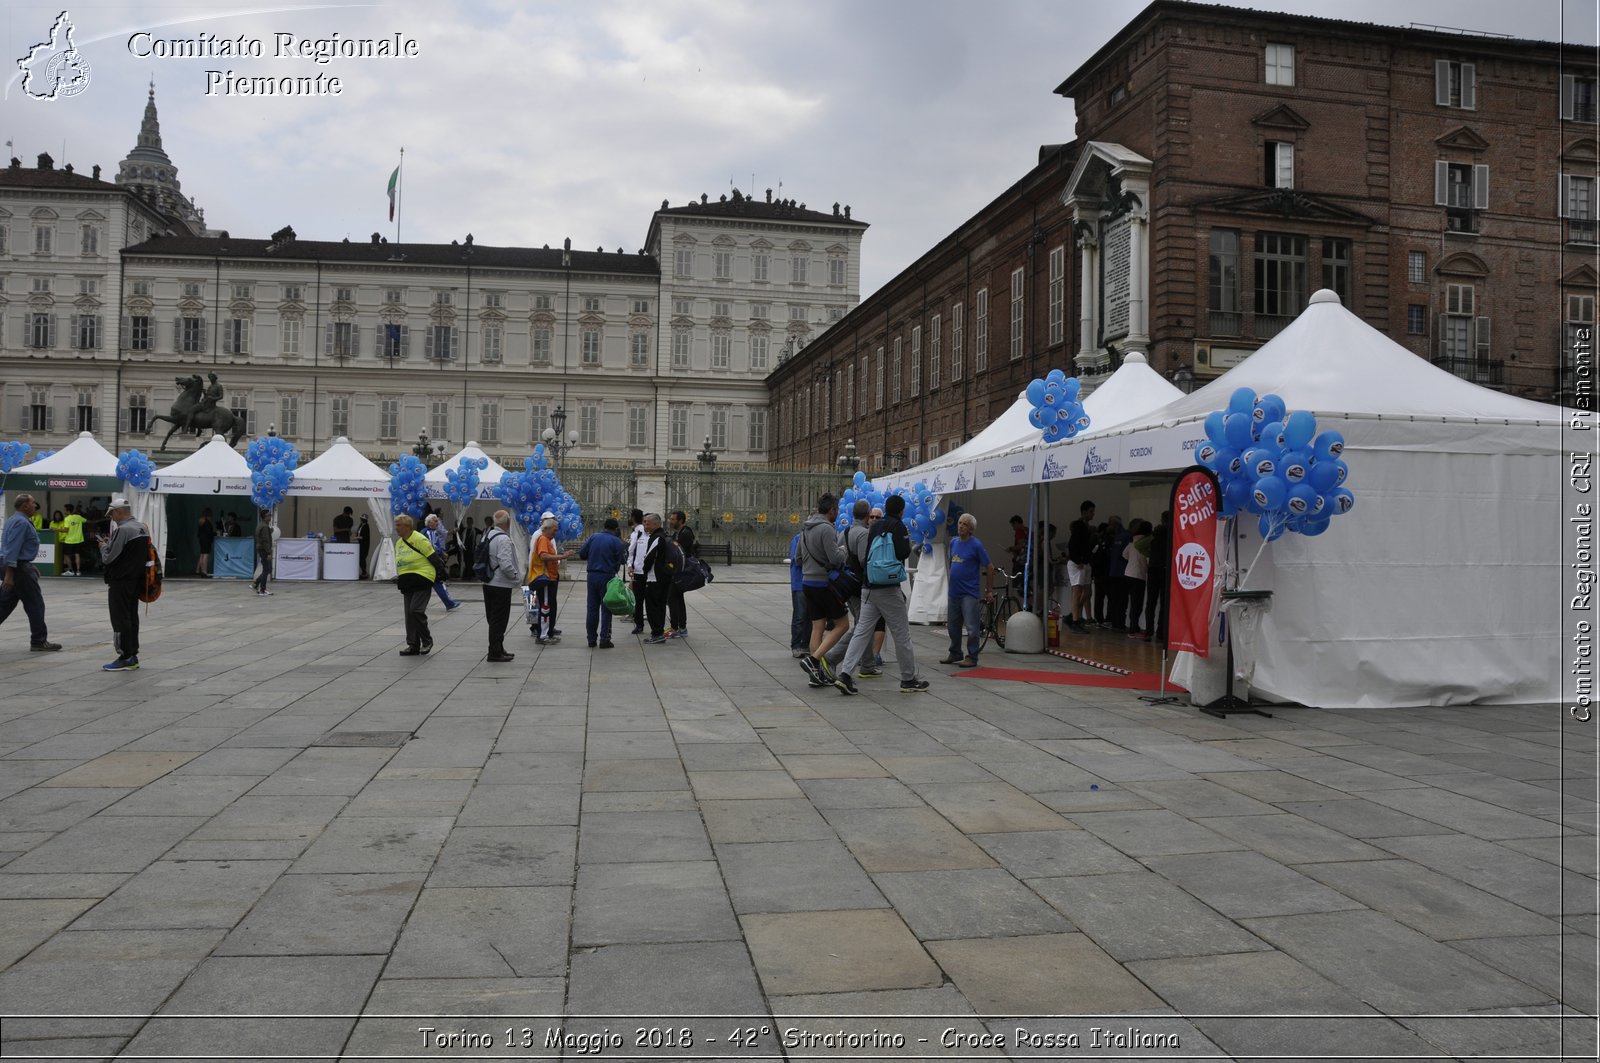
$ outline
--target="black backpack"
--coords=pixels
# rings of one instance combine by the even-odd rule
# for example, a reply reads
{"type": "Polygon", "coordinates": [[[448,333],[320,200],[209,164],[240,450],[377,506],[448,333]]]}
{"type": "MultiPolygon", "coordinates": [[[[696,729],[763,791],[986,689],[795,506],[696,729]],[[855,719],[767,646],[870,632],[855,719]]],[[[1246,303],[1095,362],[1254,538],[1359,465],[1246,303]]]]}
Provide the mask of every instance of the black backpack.
{"type": "Polygon", "coordinates": [[[480,540],[472,568],[473,575],[478,581],[487,583],[491,578],[492,561],[491,542],[495,537],[506,534],[497,528],[485,534],[480,540]]]}

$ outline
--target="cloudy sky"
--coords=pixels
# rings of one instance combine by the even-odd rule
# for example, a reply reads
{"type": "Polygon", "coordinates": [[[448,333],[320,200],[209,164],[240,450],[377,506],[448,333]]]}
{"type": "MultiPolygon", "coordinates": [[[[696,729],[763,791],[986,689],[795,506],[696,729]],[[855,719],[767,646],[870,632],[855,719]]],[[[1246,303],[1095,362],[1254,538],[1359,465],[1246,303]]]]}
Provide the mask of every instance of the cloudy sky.
{"type": "MultiPolygon", "coordinates": [[[[288,223],[304,238],[360,240],[379,230],[392,239],[384,185],[405,147],[403,240],[447,242],[471,232],[479,243],[637,250],[656,206],[739,189],[790,197],[826,211],[839,201],[871,225],[864,243],[862,294],[869,294],[1028,170],[1040,145],[1072,139],[1073,104],[1051,90],[1144,7],[1142,0],[815,0],[787,6],[750,0],[536,2],[532,0],[407,0],[346,6],[213,3],[100,3],[68,7],[92,81],[77,97],[45,103],[26,98],[13,74],[6,86],[0,134],[30,166],[42,150],[85,171],[98,162],[110,174],[134,144],[150,79],[155,81],[164,145],[212,227],[260,238],[288,223]],[[278,32],[301,38],[404,36],[417,42],[416,58],[333,60],[273,57],[278,32]],[[341,94],[287,98],[208,94],[208,69],[244,77],[337,76],[341,94]],[[131,54],[148,49],[140,30],[162,41],[213,36],[261,40],[262,58],[164,58],[131,54]]],[[[1241,0],[1245,6],[1392,24],[1418,23],[1584,44],[1596,42],[1596,0],[1241,0]]],[[[9,0],[0,17],[8,66],[47,34],[64,1],[9,0]]]]}

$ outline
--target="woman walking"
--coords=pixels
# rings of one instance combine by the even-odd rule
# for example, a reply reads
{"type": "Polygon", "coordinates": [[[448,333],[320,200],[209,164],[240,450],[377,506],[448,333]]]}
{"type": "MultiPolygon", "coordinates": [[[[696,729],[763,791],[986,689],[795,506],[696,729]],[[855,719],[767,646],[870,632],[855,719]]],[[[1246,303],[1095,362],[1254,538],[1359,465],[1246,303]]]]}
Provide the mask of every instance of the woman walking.
{"type": "Polygon", "coordinates": [[[416,532],[414,519],[405,513],[395,516],[397,584],[404,600],[404,615],[407,647],[398,653],[402,656],[425,655],[431,651],[433,643],[426,616],[427,605],[432,594],[434,580],[433,547],[426,536],[416,532]]]}

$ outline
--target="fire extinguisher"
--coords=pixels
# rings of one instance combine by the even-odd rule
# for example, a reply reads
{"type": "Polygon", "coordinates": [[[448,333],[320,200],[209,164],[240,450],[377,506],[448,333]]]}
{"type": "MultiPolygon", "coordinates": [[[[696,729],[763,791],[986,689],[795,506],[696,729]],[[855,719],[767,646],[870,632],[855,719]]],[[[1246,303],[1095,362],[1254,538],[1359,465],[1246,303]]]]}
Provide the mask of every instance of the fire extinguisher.
{"type": "Polygon", "coordinates": [[[1061,613],[1059,607],[1052,606],[1047,617],[1047,645],[1051,647],[1059,647],[1060,641],[1059,631],[1061,613]]]}

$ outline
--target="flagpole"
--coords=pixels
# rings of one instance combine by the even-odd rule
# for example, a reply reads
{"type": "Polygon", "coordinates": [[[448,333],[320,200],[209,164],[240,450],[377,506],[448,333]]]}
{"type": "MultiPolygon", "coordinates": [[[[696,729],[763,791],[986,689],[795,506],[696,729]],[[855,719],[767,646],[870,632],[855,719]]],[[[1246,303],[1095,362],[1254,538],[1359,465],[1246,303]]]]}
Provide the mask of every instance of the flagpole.
{"type": "Polygon", "coordinates": [[[397,184],[396,227],[396,244],[400,243],[401,226],[403,211],[403,173],[404,147],[400,148],[400,163],[399,167],[400,175],[397,184]]]}

